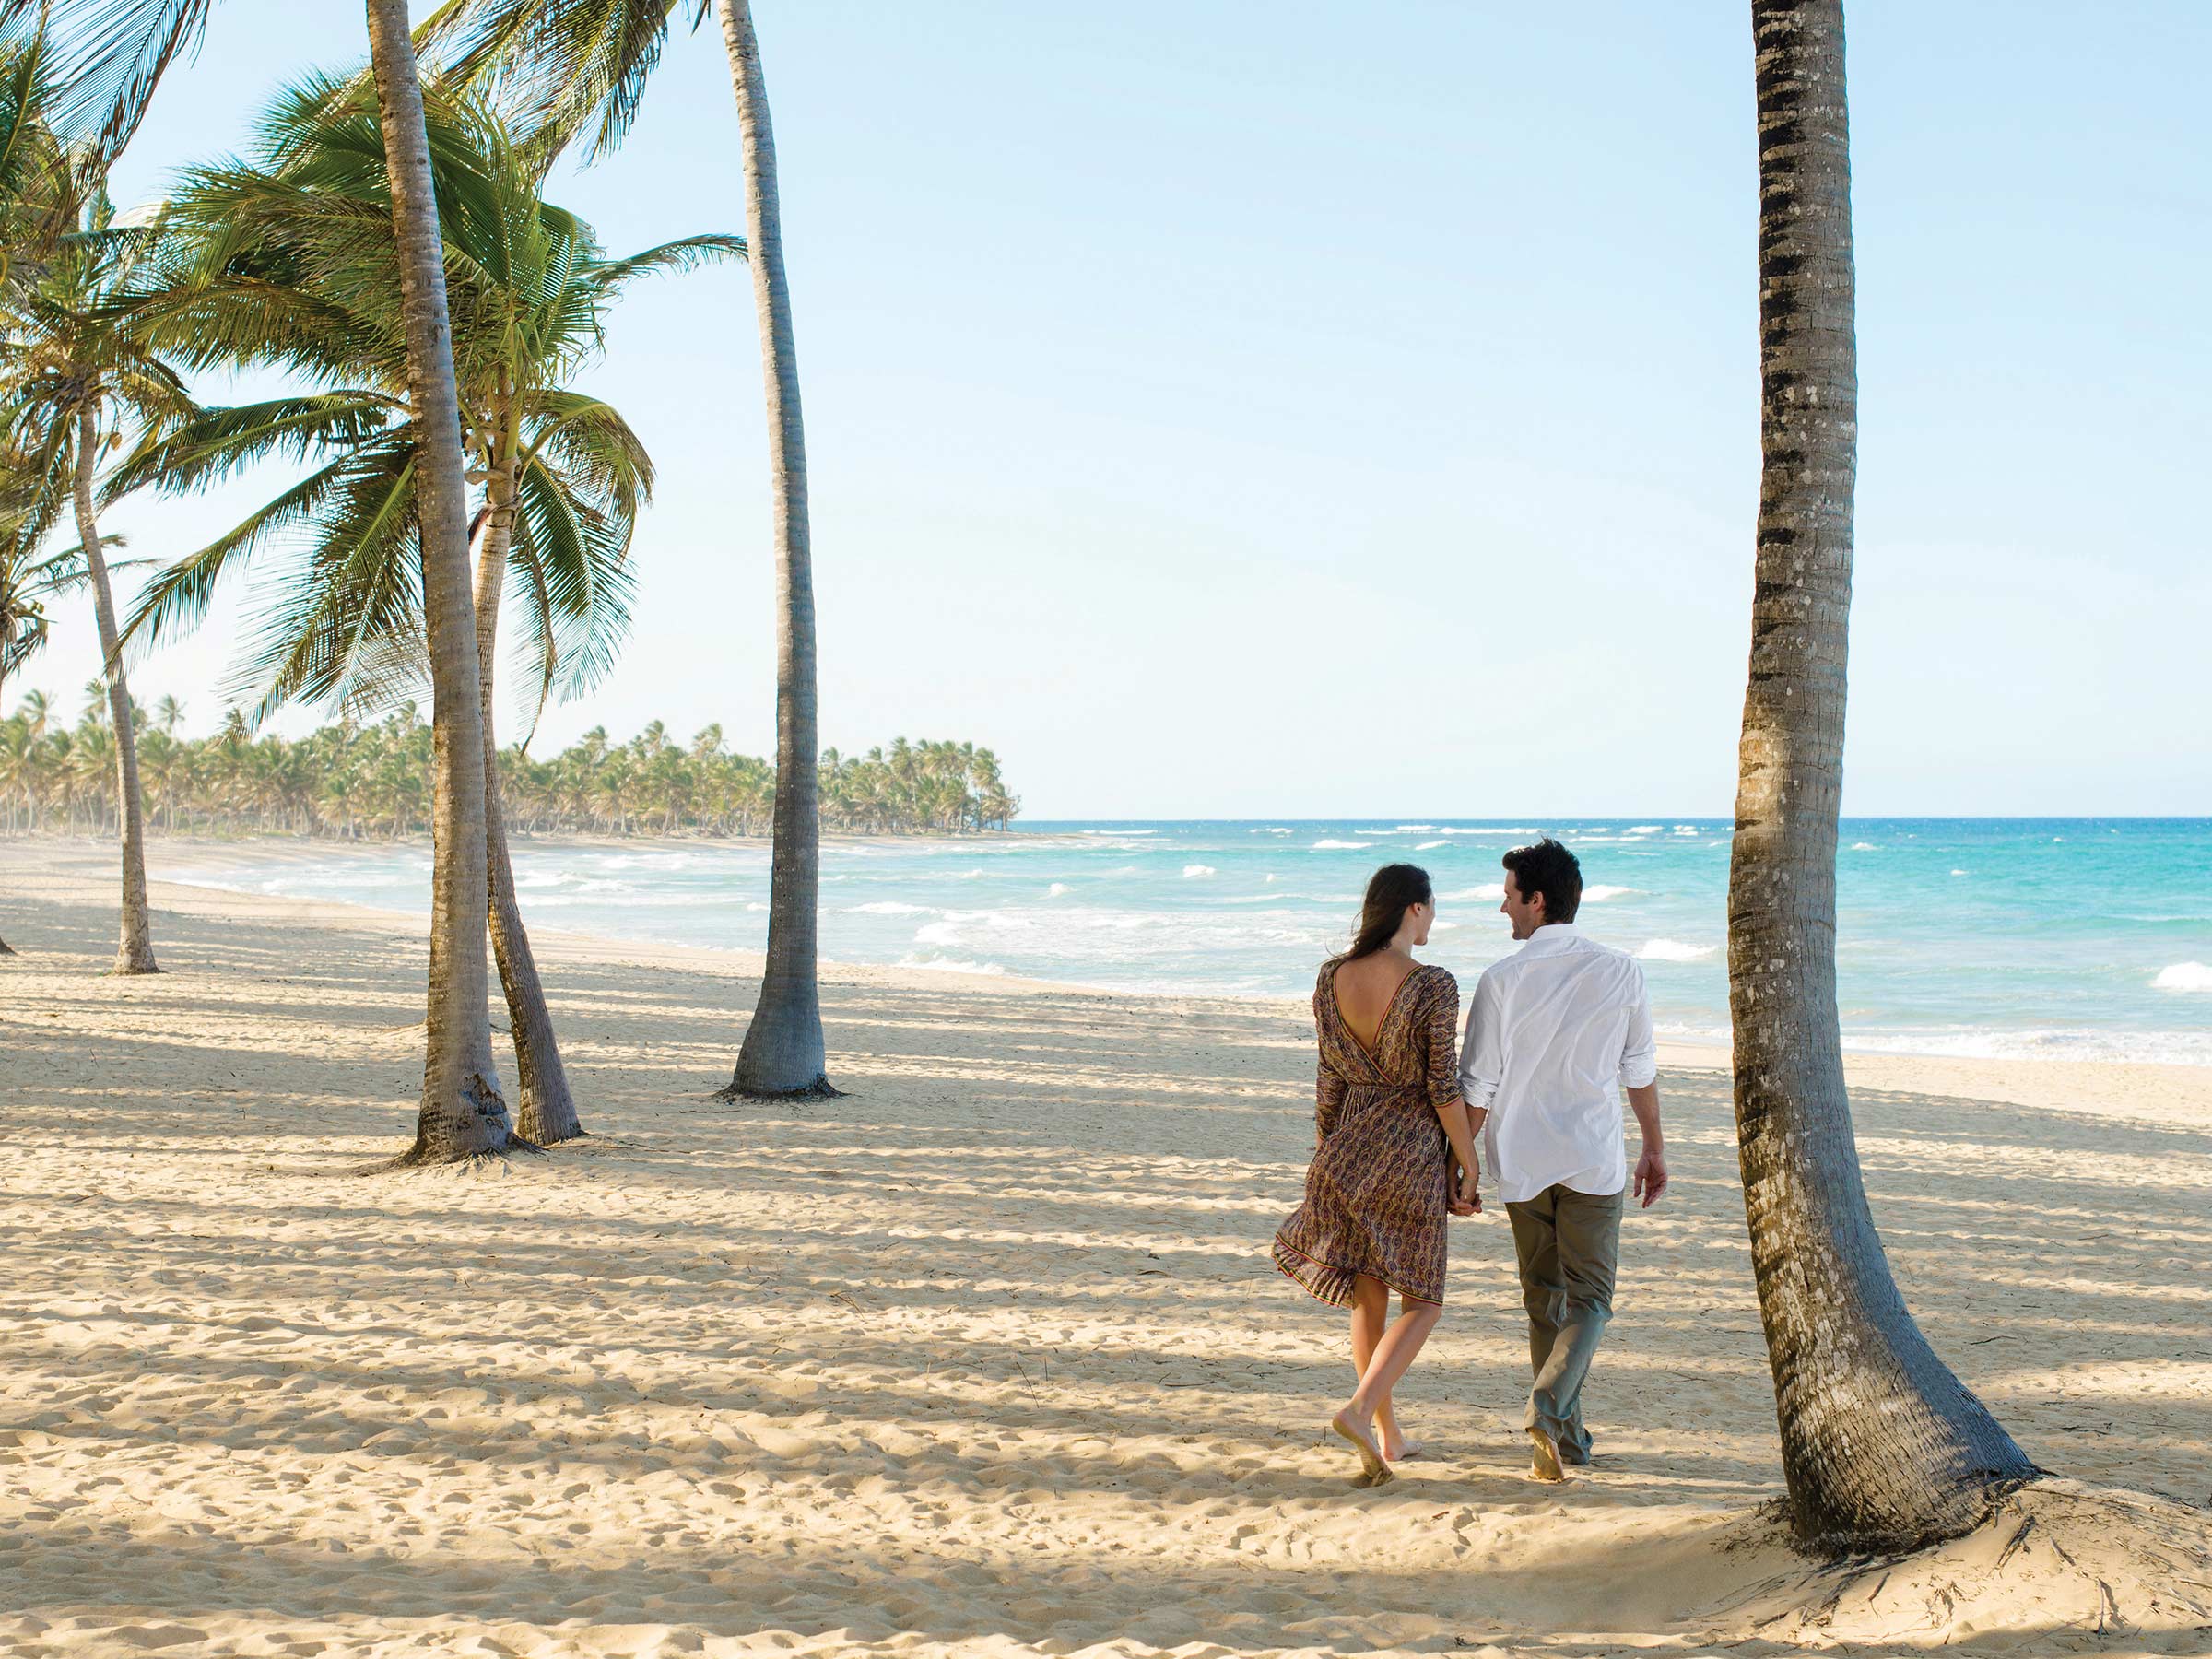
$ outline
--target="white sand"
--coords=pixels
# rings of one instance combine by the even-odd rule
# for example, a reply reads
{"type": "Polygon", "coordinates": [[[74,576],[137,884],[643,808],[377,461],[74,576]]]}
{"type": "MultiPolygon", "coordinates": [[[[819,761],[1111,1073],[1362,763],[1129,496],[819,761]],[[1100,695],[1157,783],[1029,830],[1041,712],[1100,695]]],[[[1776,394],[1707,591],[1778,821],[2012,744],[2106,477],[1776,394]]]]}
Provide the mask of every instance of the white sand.
{"type": "Polygon", "coordinates": [[[539,941],[591,1142],[482,1171],[362,1172],[406,1143],[420,1059],[420,924],[356,910],[158,886],[158,979],[112,980],[112,849],[0,842],[0,1653],[1277,1653],[1898,1651],[2206,1653],[2212,1640],[2212,1075],[2183,1069],[1878,1058],[1853,1063],[1862,1152],[1892,1262],[1938,1347],[2053,1475],[1972,1539],[1856,1575],[1795,1562],[1754,1512],[1781,1489],[1771,1397],[1751,1288],[1721,1056],[1677,1050],[1664,1073],[1677,1194],[1628,1226],[1620,1307],[1588,1398],[1602,1466],[1563,1491],[1528,1484],[1517,1427],[1525,1361],[1502,1218],[1459,1225],[1447,1319],[1402,1392],[1403,1412],[1436,1455],[1369,1491],[1324,1423],[1351,1382],[1340,1322],[1270,1272],[1265,1241],[1296,1201],[1310,1136],[1310,1036],[1294,1006],[1147,999],[840,968],[824,987],[834,1076],[849,1098],[798,1108],[716,1106],[753,994],[747,958],[547,936],[539,941]]]}

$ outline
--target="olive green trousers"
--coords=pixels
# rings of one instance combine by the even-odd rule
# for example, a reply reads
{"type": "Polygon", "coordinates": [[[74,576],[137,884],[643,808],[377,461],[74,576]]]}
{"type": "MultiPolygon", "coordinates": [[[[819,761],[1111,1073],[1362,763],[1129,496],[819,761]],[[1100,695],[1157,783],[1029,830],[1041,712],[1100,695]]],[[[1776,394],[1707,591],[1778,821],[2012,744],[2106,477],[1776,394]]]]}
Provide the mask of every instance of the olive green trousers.
{"type": "Polygon", "coordinates": [[[1583,1421],[1582,1392],[1593,1358],[1611,1315],[1624,1193],[1593,1196],[1556,1184],[1528,1201],[1507,1204],[1528,1319],[1533,1383],[1524,1426],[1543,1429],[1557,1443],[1563,1460],[1582,1465],[1591,1456],[1591,1440],[1583,1421]]]}

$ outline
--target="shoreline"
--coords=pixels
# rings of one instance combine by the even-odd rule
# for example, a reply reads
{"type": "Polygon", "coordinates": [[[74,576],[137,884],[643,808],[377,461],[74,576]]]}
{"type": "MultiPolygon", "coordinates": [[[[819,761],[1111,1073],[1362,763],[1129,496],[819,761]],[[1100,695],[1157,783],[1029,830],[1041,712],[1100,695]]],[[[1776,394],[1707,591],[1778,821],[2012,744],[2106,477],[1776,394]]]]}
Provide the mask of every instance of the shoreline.
{"type": "MultiPolygon", "coordinates": [[[[2185,1126],[2212,1125],[2212,1066],[2171,1062],[1972,1056],[1853,1049],[1845,1042],[1845,1075],[1853,1089],[1969,1097],[2041,1111],[2077,1112],[2185,1126]]],[[[894,987],[901,991],[1094,999],[1109,1003],[1187,1004],[1308,1019],[1306,997],[1173,989],[1135,990],[1024,977],[824,959],[819,965],[824,982],[894,987]]],[[[394,934],[426,936],[428,915],[333,900],[315,900],[150,877],[149,896],[155,906],[187,913],[217,913],[241,901],[253,905],[256,915],[342,925],[358,919],[394,934]]],[[[631,961],[653,966],[688,965],[757,978],[762,953],[732,947],[711,947],[534,925],[530,935],[594,962],[631,961]]],[[[41,838],[56,855],[0,869],[0,895],[24,877],[83,886],[97,903],[114,856],[112,845],[85,839],[41,838]]],[[[1728,1049],[1722,1043],[1667,1037],[1658,1043],[1662,1066],[1725,1079],[1731,1072],[1728,1049]]],[[[238,843],[163,838],[172,845],[230,846],[238,843]]],[[[492,1002],[503,1019],[495,977],[492,1002]]]]}

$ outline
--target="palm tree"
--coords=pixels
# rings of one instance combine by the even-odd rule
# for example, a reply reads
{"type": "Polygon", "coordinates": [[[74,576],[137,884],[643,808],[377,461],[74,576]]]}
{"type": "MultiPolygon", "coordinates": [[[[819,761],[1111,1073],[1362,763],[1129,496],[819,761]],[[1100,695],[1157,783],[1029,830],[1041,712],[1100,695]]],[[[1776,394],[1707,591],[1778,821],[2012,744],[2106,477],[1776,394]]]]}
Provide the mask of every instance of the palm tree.
{"type": "MultiPolygon", "coordinates": [[[[307,524],[312,548],[305,571],[283,582],[245,677],[264,679],[256,716],[300,694],[373,706],[417,668],[420,653],[412,531],[418,429],[407,418],[383,159],[372,109],[344,83],[313,77],[281,94],[262,124],[255,159],[188,171],[170,208],[183,235],[169,284],[141,300],[193,363],[280,362],[323,382],[328,390],[212,414],[135,454],[121,474],[182,489],[279,450],[335,452],[337,458],[150,586],[129,631],[195,621],[228,570],[307,524]],[[368,386],[328,385],[367,371],[368,386]]],[[[606,307],[638,277],[744,253],[735,237],[687,237],[619,260],[604,257],[582,221],[541,199],[533,172],[488,111],[431,96],[427,108],[431,159],[441,195],[461,206],[445,217],[447,283],[470,479],[482,482],[474,603],[487,759],[485,797],[491,932],[518,1054],[521,1133],[542,1146],[582,1133],[512,883],[492,733],[497,621],[510,575],[524,617],[536,699],[586,690],[610,663],[629,619],[630,533],[653,480],[649,456],[617,410],[562,383],[601,348],[606,307]]]]}
{"type": "MultiPolygon", "coordinates": [[[[425,1071],[416,1141],[405,1162],[448,1161],[506,1150],[512,1132],[490,1050],[482,917],[488,898],[483,814],[484,746],[469,577],[460,419],[418,64],[407,29],[406,0],[366,0],[371,62],[392,184],[392,212],[399,248],[410,406],[423,429],[419,513],[425,615],[436,724],[433,889],[425,1071]]],[[[215,0],[0,0],[0,43],[18,41],[34,16],[39,38],[59,42],[53,82],[68,88],[55,124],[86,134],[101,155],[116,152],[135,127],[168,65],[195,44],[215,0]]]]}
{"type": "MultiPolygon", "coordinates": [[[[783,263],[774,141],[749,0],[713,0],[737,106],[747,206],[747,227],[767,395],[776,576],[778,772],[767,962],[760,993],[725,1096],[780,1097],[830,1094],[818,1002],[816,931],[819,877],[816,641],[805,447],[792,316],[783,263]]],[[[669,19],[687,0],[451,0],[424,26],[425,41],[452,48],[453,73],[465,79],[497,76],[548,157],[589,130],[588,154],[610,149],[626,134],[664,43],[669,19]]],[[[706,16],[706,0],[688,0],[694,30],[706,16]]]]}
{"type": "Polygon", "coordinates": [[[507,1149],[513,1133],[491,1054],[487,1001],[484,917],[488,900],[484,807],[487,748],[468,562],[461,417],[445,293],[443,259],[416,55],[408,34],[406,0],[368,0],[369,33],[389,177],[404,310],[408,404],[420,430],[417,515],[423,574],[423,607],[433,688],[435,844],[425,1079],[411,1162],[450,1161],[507,1149]]]}
{"type": "Polygon", "coordinates": [[[151,229],[117,227],[105,190],[96,182],[79,211],[77,231],[61,241],[36,273],[0,288],[0,420],[43,501],[70,500],[95,608],[104,667],[102,688],[113,724],[122,862],[120,942],[112,971],[121,974],[156,973],[146,891],[143,815],[132,709],[94,496],[100,455],[133,432],[155,432],[196,412],[178,375],[157,353],[144,331],[116,308],[153,241],[151,229]]]}
{"type": "Polygon", "coordinates": [[[1835,869],[1845,706],[1856,429],[1853,276],[1841,0],[1754,0],[1760,188],[1759,257],[1763,455],[1751,651],[1729,896],[1729,962],[1739,1150],[1755,1271],[1775,1383],[1793,1530],[1805,1544],[1850,1550],[1901,1549],[1971,1529],[1999,1494],[2035,1472],[2004,1430],[1935,1354],[1903,1304],[1869,1213],[1855,1148],[1842,1066],[1835,982],[1835,869]]]}

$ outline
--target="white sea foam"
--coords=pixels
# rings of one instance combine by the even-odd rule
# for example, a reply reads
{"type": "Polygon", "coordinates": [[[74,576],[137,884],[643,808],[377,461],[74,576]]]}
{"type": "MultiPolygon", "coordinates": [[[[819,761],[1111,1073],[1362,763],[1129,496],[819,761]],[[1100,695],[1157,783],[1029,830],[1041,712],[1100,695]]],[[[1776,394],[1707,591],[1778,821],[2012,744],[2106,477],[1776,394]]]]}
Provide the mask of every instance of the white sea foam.
{"type": "Polygon", "coordinates": [[[1065,883],[1053,882],[1048,888],[1046,895],[1049,898],[1056,898],[1064,896],[1071,890],[1070,887],[1065,883]]]}
{"type": "Polygon", "coordinates": [[[1969,876],[1970,872],[1962,868],[1953,868],[1949,873],[1951,877],[1958,877],[1969,876]]]}
{"type": "Polygon", "coordinates": [[[1880,849],[1874,843],[1861,841],[1861,842],[1853,842],[1850,850],[1854,851],[1876,851],[1880,849]]]}
{"type": "Polygon", "coordinates": [[[2168,966],[2160,971],[2152,982],[2154,989],[2186,992],[2212,992],[2212,966],[2197,961],[2190,961],[2168,966]]]}
{"type": "Polygon", "coordinates": [[[1082,829],[1077,833],[1089,836],[1124,837],[1145,837],[1157,835],[1159,831],[1155,829],[1082,829]]]}
{"type": "Polygon", "coordinates": [[[1586,902],[1603,902],[1640,891],[1630,887],[1599,884],[1585,888],[1582,899],[1586,902]]]}
{"type": "Polygon", "coordinates": [[[1644,835],[1659,833],[1665,827],[1660,824],[1633,826],[1623,832],[1629,835],[1644,835]]]}
{"type": "Polygon", "coordinates": [[[965,943],[959,926],[948,921],[939,921],[924,924],[914,934],[915,943],[956,947],[965,943]]]}
{"type": "Polygon", "coordinates": [[[1448,931],[1456,930],[1460,924],[1450,921],[1438,920],[1431,923],[1431,931],[1448,931]]]}
{"type": "Polygon", "coordinates": [[[1218,873],[1214,866],[1202,864],[1191,864],[1183,866],[1182,873],[1183,879],[1202,879],[1213,877],[1218,873]]]}
{"type": "Polygon", "coordinates": [[[1700,832],[1697,825],[1678,824],[1674,827],[1674,833],[1680,835],[1694,835],[1700,832]]]}
{"type": "Polygon", "coordinates": [[[1402,824],[1395,827],[1397,832],[1415,832],[1432,831],[1438,827],[1432,824],[1422,823],[1418,824],[1402,824]]]}
{"type": "Polygon", "coordinates": [[[1444,847],[1451,844],[1448,841],[1441,840],[1436,840],[1417,844],[1416,851],[1424,852],[1444,847]]]}
{"type": "Polygon", "coordinates": [[[1366,841],[1352,841],[1324,839],[1314,842],[1310,850],[1315,851],[1329,850],[1363,850],[1371,844],[1366,841]]]}
{"type": "Polygon", "coordinates": [[[1541,835],[1541,830],[1525,827],[1491,827],[1460,828],[1448,827],[1441,830],[1441,833],[1447,836],[1463,835],[1541,835]]]}
{"type": "Polygon", "coordinates": [[[1647,942],[1636,954],[1640,959],[1679,963],[1701,960],[1712,956],[1719,947],[1712,945],[1695,945],[1665,938],[1656,938],[1647,942]]]}
{"type": "Polygon", "coordinates": [[[1479,885],[1472,888],[1439,895],[1444,901],[1464,902],[1500,899],[1503,898],[1504,890],[1501,883],[1479,885]]]}
{"type": "Polygon", "coordinates": [[[2194,1031],[2057,1029],[2005,1030],[1980,1026],[1912,1029],[1844,1030],[1844,1046],[1847,1051],[1939,1055],[1990,1059],[2061,1060],[2135,1064],[2204,1065],[2212,1063],[2212,1033],[2194,1031]]]}
{"type": "Polygon", "coordinates": [[[936,914],[936,911],[932,907],[894,900],[877,900],[849,907],[850,913],[892,915],[936,914]]]}
{"type": "Polygon", "coordinates": [[[989,961],[976,962],[962,961],[938,955],[925,958],[911,954],[900,960],[900,967],[918,970],[992,976],[1003,976],[1006,970],[1000,964],[989,961]]]}

